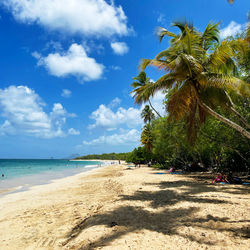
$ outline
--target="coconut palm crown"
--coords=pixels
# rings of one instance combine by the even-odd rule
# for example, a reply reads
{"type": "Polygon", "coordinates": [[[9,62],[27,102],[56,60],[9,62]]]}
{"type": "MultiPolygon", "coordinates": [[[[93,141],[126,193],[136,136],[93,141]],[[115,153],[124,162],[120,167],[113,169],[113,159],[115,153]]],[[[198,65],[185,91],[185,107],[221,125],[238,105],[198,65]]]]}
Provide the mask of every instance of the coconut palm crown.
{"type": "Polygon", "coordinates": [[[187,119],[188,129],[188,134],[190,139],[194,138],[197,128],[197,124],[204,122],[207,115],[209,114],[237,130],[243,135],[250,139],[250,133],[244,128],[213,110],[218,107],[232,111],[237,113],[228,94],[237,94],[249,97],[250,93],[249,83],[245,82],[238,78],[237,68],[235,64],[234,56],[241,53],[244,54],[249,47],[247,40],[241,39],[231,41],[227,40],[220,42],[218,24],[209,23],[203,33],[196,30],[192,25],[185,22],[176,22],[171,25],[177,27],[180,31],[178,35],[163,28],[159,28],[158,33],[160,41],[166,36],[170,37],[170,46],[165,50],[161,52],[153,59],[143,59],[140,67],[143,72],[147,66],[155,66],[166,73],[154,83],[147,84],[141,93],[137,93],[136,100],[140,101],[141,99],[144,101],[158,91],[168,89],[170,94],[167,103],[167,110],[169,114],[169,119],[179,120],[185,118],[187,119]],[[198,123],[196,122],[198,116],[198,123]]]}
{"type": "Polygon", "coordinates": [[[155,116],[153,112],[150,108],[149,105],[145,105],[145,106],[141,113],[141,117],[143,118],[144,122],[145,123],[149,123],[150,125],[151,121],[155,118],[155,116]]]}
{"type": "Polygon", "coordinates": [[[154,93],[152,93],[149,91],[147,90],[151,90],[147,87],[151,86],[152,82],[149,77],[147,77],[145,72],[140,72],[137,76],[132,79],[135,80],[131,85],[134,89],[130,92],[133,94],[133,98],[135,99],[135,103],[137,104],[141,104],[147,102],[148,102],[150,106],[159,117],[161,117],[161,116],[157,110],[152,106],[150,99],[150,97],[154,95],[154,93]]]}

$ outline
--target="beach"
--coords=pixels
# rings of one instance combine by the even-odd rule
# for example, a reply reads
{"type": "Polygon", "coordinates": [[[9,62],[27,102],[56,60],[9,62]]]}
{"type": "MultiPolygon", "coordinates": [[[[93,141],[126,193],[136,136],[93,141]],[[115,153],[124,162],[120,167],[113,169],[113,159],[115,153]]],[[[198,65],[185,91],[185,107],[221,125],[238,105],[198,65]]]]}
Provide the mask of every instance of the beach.
{"type": "Polygon", "coordinates": [[[239,185],[217,185],[211,184],[208,174],[175,175],[169,174],[157,174],[166,172],[144,167],[134,168],[123,165],[111,165],[58,180],[50,184],[35,186],[24,192],[9,194],[0,198],[0,249],[154,249],[248,249],[250,244],[249,235],[249,213],[250,190],[249,186],[239,185]]]}

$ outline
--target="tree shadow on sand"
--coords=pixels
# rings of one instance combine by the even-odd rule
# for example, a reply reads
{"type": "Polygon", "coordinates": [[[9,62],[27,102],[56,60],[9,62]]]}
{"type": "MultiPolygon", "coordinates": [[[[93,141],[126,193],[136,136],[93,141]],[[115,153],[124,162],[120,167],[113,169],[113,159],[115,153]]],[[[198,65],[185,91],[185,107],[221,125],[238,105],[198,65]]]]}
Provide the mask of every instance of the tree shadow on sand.
{"type": "Polygon", "coordinates": [[[97,225],[102,225],[110,229],[109,233],[90,243],[83,242],[79,249],[95,249],[98,247],[108,246],[113,241],[129,233],[142,230],[147,230],[157,232],[166,235],[176,235],[200,244],[212,245],[217,244],[215,240],[208,239],[202,235],[193,234],[184,230],[180,230],[181,227],[192,228],[201,228],[204,230],[213,230],[219,232],[228,232],[237,237],[249,238],[249,227],[239,227],[239,223],[248,223],[249,221],[231,221],[226,217],[215,217],[211,215],[204,217],[199,217],[197,213],[201,210],[197,205],[200,203],[214,204],[233,203],[221,199],[216,195],[204,196],[204,192],[218,192],[215,186],[198,183],[196,184],[192,181],[181,181],[154,183],[145,183],[143,187],[150,185],[156,186],[161,190],[153,191],[146,191],[140,190],[131,195],[120,195],[120,201],[125,201],[128,205],[119,207],[111,211],[96,214],[90,217],[86,218],[75,226],[68,234],[66,244],[77,237],[81,233],[87,229],[97,225]],[[185,208],[172,208],[172,206],[181,202],[189,202],[191,207],[185,208]],[[146,202],[146,206],[133,206],[134,201],[146,202]],[[183,192],[178,192],[174,190],[182,189],[183,192]],[[232,223],[236,223],[236,227],[232,227],[232,223]],[[196,196],[200,194],[201,192],[203,196],[196,196]]]}

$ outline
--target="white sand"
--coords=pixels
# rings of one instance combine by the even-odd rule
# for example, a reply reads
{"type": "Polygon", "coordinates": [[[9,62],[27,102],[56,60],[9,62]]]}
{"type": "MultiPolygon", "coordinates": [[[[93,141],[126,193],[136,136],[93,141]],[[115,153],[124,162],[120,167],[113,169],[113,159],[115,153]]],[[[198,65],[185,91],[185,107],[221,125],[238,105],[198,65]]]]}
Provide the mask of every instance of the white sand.
{"type": "Polygon", "coordinates": [[[249,234],[249,187],[238,185],[212,185],[196,176],[167,175],[156,175],[154,170],[147,168],[128,170],[126,166],[113,165],[78,175],[58,180],[51,184],[33,187],[31,190],[21,193],[10,194],[0,199],[0,249],[111,249],[248,249],[250,245],[249,234]]]}

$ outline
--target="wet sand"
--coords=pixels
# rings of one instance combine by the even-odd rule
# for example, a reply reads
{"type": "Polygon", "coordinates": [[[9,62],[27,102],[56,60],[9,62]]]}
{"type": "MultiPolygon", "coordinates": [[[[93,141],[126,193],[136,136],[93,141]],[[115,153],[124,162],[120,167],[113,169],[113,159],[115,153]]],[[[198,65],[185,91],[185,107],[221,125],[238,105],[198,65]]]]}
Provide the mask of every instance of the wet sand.
{"type": "Polygon", "coordinates": [[[119,165],[113,165],[85,173],[58,180],[53,183],[41,186],[36,186],[25,192],[6,195],[0,199],[0,249],[153,249],[248,249],[250,245],[250,212],[249,208],[250,200],[250,187],[242,185],[213,185],[205,175],[186,175],[154,174],[158,171],[144,167],[135,169],[119,165]]]}

